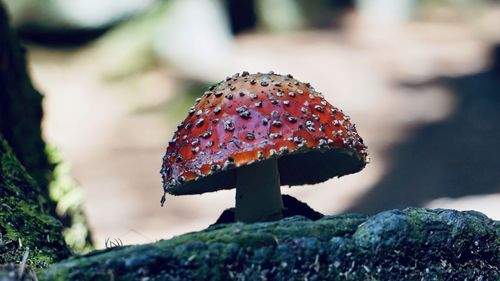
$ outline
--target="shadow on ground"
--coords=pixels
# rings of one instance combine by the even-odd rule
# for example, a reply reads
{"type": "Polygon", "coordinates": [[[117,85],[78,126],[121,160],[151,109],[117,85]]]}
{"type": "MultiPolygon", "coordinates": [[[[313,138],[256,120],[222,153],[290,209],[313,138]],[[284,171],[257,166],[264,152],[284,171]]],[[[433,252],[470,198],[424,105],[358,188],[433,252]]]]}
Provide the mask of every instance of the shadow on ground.
{"type": "Polygon", "coordinates": [[[423,88],[437,85],[446,87],[456,98],[456,108],[447,119],[417,128],[408,140],[389,151],[392,161],[386,175],[373,187],[347,210],[372,214],[382,210],[412,206],[421,206],[433,199],[443,197],[455,198],[470,195],[496,193],[500,191],[500,128],[500,45],[493,47],[492,65],[487,71],[456,77],[439,77],[423,83],[401,83],[401,87],[410,87],[418,90],[423,88]]]}

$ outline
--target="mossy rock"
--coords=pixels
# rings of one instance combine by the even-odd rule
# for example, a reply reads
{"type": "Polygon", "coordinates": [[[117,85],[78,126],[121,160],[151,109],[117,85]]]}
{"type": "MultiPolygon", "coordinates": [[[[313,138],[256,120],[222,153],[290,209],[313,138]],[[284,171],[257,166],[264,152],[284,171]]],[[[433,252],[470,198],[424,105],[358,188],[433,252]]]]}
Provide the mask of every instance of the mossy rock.
{"type": "Polygon", "coordinates": [[[28,174],[16,158],[4,139],[0,136],[0,264],[21,262],[23,255],[29,251],[27,266],[36,269],[40,269],[69,256],[69,252],[65,244],[61,233],[62,229],[61,223],[49,214],[46,200],[40,194],[40,189],[37,184],[28,174]]]}
{"type": "Polygon", "coordinates": [[[500,280],[500,224],[477,212],[472,211],[462,212],[453,210],[409,208],[404,210],[390,210],[371,217],[355,214],[324,217],[315,221],[299,216],[284,219],[280,221],[250,224],[235,223],[216,225],[203,231],[183,235],[151,244],[111,248],[72,258],[55,265],[40,273],[39,280],[342,280],[500,280]]]}

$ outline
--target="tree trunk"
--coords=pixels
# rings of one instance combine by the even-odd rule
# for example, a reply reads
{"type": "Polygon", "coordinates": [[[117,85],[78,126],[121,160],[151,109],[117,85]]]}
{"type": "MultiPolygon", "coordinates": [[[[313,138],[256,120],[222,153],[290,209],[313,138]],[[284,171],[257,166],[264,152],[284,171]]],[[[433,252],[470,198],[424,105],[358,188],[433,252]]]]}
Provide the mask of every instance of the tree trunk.
{"type": "Polygon", "coordinates": [[[33,86],[26,70],[26,64],[24,50],[18,43],[17,39],[9,27],[7,14],[2,4],[0,2],[0,120],[0,132],[11,146],[17,157],[30,174],[37,182],[42,189],[43,196],[48,198],[47,186],[51,175],[51,166],[45,153],[45,144],[42,138],[41,131],[41,122],[43,113],[42,108],[42,96],[33,86]]]}
{"type": "Polygon", "coordinates": [[[48,158],[45,142],[42,137],[41,124],[43,115],[42,104],[42,96],[34,87],[31,81],[26,68],[25,51],[18,41],[14,33],[10,28],[6,11],[0,0],[0,132],[9,144],[17,158],[35,180],[39,187],[38,194],[44,198],[44,207],[51,215],[60,219],[66,229],[75,228],[84,228],[86,232],[82,238],[70,238],[69,241],[78,241],[73,245],[73,250],[81,250],[92,247],[91,236],[88,230],[82,206],[73,206],[63,214],[56,214],[57,197],[53,201],[49,195],[49,184],[52,179],[54,166],[58,163],[51,163],[48,158]]]}

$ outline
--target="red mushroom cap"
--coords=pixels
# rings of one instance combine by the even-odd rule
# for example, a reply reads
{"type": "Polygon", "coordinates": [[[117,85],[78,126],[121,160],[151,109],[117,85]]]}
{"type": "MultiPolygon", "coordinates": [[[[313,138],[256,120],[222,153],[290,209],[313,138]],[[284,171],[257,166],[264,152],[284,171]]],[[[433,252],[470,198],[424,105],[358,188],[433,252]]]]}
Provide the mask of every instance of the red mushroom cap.
{"type": "Polygon", "coordinates": [[[251,74],[245,72],[231,76],[209,88],[190,110],[187,117],[178,127],[164,157],[161,172],[165,191],[174,195],[189,194],[196,194],[235,187],[237,167],[272,158],[278,158],[281,185],[298,185],[319,183],[333,177],[338,177],[360,171],[366,165],[367,149],[348,116],[325,100],[322,94],[318,92],[308,83],[299,82],[290,75],[279,75],[272,72],[265,74],[251,74]]]}

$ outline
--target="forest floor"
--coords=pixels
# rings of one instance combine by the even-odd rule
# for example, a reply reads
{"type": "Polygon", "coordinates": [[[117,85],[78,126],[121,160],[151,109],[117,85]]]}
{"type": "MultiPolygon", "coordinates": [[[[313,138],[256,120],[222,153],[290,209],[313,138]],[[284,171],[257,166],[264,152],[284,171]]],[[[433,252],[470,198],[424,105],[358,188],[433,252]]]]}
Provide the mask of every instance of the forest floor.
{"type": "MultiPolygon", "coordinates": [[[[34,46],[29,49],[32,77],[39,90],[46,95],[44,102],[46,112],[44,126],[46,140],[60,148],[65,159],[71,163],[74,176],[86,195],[85,207],[97,247],[103,249],[106,238],[119,239],[126,244],[145,243],[204,228],[214,222],[220,213],[234,204],[234,190],[192,196],[168,197],[166,207],[160,208],[162,189],[159,171],[164,150],[174,131],[177,123],[184,117],[193,98],[183,93],[193,91],[197,84],[174,67],[156,62],[143,69],[127,70],[126,62],[117,59],[120,55],[109,51],[108,45],[101,40],[81,48],[66,50],[46,49],[34,46]]],[[[309,82],[334,105],[341,108],[350,115],[369,148],[372,162],[360,173],[309,187],[283,188],[283,192],[294,196],[324,214],[336,214],[349,209],[390,171],[391,160],[390,147],[407,141],[417,127],[445,120],[456,108],[456,96],[440,84],[416,88],[404,87],[404,83],[419,83],[443,76],[454,77],[481,71],[487,67],[490,44],[474,35],[474,29],[454,24],[436,23],[415,23],[391,29],[378,29],[352,24],[342,31],[316,31],[282,34],[251,33],[237,37],[232,45],[233,55],[239,59],[215,71],[221,74],[220,78],[245,70],[252,72],[273,70],[277,73],[290,73],[300,80],[309,82]]],[[[478,210],[495,219],[500,219],[498,208],[479,199],[478,204],[468,204],[466,208],[478,210]]],[[[487,195],[491,202],[498,201],[499,193],[487,195]]],[[[444,201],[436,206],[454,207],[444,201]]]]}

